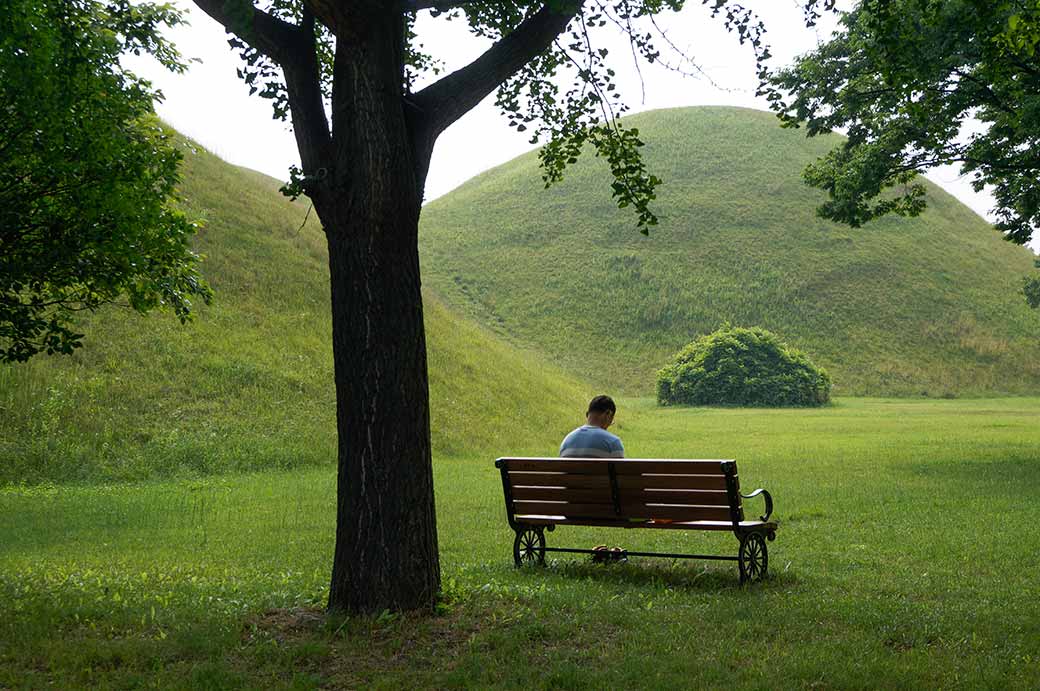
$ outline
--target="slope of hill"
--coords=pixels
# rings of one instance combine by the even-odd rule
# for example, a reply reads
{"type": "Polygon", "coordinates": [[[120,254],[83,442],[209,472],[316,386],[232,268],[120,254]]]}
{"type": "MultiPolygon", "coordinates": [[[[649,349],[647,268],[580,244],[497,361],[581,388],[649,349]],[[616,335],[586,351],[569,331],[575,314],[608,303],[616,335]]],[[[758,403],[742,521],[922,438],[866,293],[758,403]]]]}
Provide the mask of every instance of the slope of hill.
{"type": "Polygon", "coordinates": [[[804,350],[833,374],[836,394],[953,395],[1040,392],[1040,313],[1028,309],[1019,291],[1022,276],[1031,271],[1031,253],[1005,242],[978,216],[930,183],[928,212],[916,219],[889,218],[857,230],[819,220],[813,210],[823,194],[801,184],[802,167],[834,145],[835,137],[807,140],[801,132],[780,129],[771,114],[746,109],[716,107],[664,110],[632,116],[625,122],[640,129],[650,169],[664,179],[656,206],[662,223],[645,238],[634,229],[634,214],[616,210],[609,196],[609,172],[604,162],[586,154],[561,184],[544,191],[534,152],[478,176],[424,208],[420,232],[425,280],[451,303],[514,341],[538,347],[567,370],[612,390],[643,394],[652,390],[654,371],[684,344],[724,323],[764,326],[804,350]]]}
{"type": "MultiPolygon", "coordinates": [[[[335,410],[330,343],[327,259],[323,237],[313,214],[304,226],[305,206],[290,203],[276,191],[279,183],[261,174],[229,165],[205,151],[187,143],[181,190],[186,210],[204,223],[197,245],[206,258],[202,269],[217,294],[213,306],[200,308],[195,322],[182,327],[170,314],[141,315],[113,306],[87,319],[85,346],[72,357],[40,357],[24,365],[0,366],[0,483],[132,479],[183,473],[206,473],[334,463],[336,447],[335,410]]],[[[550,451],[571,424],[588,394],[580,384],[459,317],[429,293],[426,298],[434,453],[440,456],[550,451]]]]}

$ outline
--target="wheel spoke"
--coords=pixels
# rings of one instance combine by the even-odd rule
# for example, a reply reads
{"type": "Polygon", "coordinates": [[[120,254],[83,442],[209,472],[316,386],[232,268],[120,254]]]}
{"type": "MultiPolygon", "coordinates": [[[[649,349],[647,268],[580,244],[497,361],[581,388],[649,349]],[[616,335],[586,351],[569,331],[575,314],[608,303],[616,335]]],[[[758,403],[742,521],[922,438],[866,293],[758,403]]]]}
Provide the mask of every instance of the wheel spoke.
{"type": "Polygon", "coordinates": [[[763,537],[759,534],[755,533],[746,535],[742,540],[739,552],[739,563],[742,582],[757,580],[765,576],[767,560],[767,555],[763,537]]]}
{"type": "Polygon", "coordinates": [[[520,536],[518,542],[519,560],[523,563],[530,563],[536,561],[538,553],[538,543],[539,537],[536,531],[528,529],[523,531],[520,536]]]}

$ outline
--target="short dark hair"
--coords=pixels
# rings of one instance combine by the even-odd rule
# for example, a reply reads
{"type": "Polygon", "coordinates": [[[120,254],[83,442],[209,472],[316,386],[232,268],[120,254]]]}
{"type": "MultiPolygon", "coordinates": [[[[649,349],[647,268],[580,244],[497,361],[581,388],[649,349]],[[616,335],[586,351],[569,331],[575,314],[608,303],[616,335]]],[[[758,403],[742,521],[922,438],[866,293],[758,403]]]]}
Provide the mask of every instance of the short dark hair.
{"type": "Polygon", "coordinates": [[[607,412],[616,413],[616,407],[612,398],[605,395],[598,395],[591,400],[588,407],[587,415],[594,412],[603,413],[607,412]]]}

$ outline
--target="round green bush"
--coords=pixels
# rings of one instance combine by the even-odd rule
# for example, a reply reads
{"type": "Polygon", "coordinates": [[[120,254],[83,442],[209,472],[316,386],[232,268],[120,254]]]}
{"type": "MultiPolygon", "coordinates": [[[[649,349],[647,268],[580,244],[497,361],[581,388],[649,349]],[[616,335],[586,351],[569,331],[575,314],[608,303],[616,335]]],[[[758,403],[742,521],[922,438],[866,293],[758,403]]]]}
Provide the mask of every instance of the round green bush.
{"type": "Polygon", "coordinates": [[[786,345],[775,334],[760,328],[725,327],[699,338],[682,349],[657,375],[657,398],[660,405],[818,406],[829,402],[831,382],[826,371],[812,364],[804,353],[786,345]]]}

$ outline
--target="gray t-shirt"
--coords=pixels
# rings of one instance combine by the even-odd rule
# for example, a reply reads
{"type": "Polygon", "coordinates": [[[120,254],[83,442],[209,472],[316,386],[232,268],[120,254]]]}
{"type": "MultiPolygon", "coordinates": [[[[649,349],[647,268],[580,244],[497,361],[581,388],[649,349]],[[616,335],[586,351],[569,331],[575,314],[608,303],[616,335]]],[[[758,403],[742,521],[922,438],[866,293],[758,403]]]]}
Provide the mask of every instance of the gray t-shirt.
{"type": "Polygon", "coordinates": [[[620,438],[613,434],[597,426],[589,425],[584,425],[569,433],[562,441],[559,452],[559,457],[624,458],[624,449],[620,438]]]}

